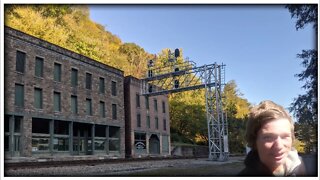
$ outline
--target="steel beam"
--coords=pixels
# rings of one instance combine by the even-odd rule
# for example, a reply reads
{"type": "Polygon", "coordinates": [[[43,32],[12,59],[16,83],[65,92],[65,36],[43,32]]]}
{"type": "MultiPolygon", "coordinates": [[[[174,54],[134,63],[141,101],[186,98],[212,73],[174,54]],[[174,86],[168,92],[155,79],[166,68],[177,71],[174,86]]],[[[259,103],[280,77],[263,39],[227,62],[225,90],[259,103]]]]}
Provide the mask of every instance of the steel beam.
{"type": "Polygon", "coordinates": [[[227,119],[224,117],[222,99],[222,86],[224,85],[225,73],[224,69],[225,65],[219,65],[215,63],[213,64],[196,67],[194,63],[190,65],[189,63],[185,64],[176,64],[172,63],[170,67],[166,67],[161,70],[161,68],[148,67],[148,77],[142,80],[141,94],[145,96],[155,96],[163,94],[167,94],[192,90],[205,88],[206,109],[208,132],[209,156],[209,160],[224,161],[228,160],[229,155],[228,140],[227,119]]]}

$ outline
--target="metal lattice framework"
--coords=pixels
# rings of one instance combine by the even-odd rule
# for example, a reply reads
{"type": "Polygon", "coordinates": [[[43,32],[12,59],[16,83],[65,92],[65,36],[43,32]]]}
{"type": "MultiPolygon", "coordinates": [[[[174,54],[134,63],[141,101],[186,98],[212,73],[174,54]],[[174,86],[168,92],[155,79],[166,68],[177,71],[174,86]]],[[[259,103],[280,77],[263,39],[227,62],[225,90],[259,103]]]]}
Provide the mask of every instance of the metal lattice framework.
{"type": "Polygon", "coordinates": [[[225,65],[218,65],[217,63],[196,67],[195,63],[191,61],[186,61],[183,63],[177,63],[176,59],[171,60],[168,66],[162,67],[154,67],[152,59],[150,61],[148,67],[148,73],[146,78],[142,80],[141,94],[147,96],[153,96],[198,89],[205,88],[206,108],[208,132],[209,150],[209,160],[214,160],[223,161],[227,160],[229,156],[228,143],[228,139],[227,120],[223,112],[222,96],[221,92],[225,79],[225,65]]]}

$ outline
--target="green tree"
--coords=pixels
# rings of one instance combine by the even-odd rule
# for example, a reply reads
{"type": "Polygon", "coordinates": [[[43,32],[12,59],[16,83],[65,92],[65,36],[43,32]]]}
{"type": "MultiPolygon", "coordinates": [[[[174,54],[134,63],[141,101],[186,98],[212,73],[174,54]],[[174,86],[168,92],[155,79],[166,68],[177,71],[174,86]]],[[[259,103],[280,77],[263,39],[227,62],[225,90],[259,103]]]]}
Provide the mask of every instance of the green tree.
{"type": "Polygon", "coordinates": [[[229,147],[229,151],[232,153],[243,153],[245,149],[246,144],[245,139],[245,133],[247,118],[249,111],[250,107],[250,103],[245,99],[241,97],[242,95],[237,88],[237,86],[234,80],[230,80],[225,86],[223,92],[223,97],[224,110],[227,116],[228,124],[228,133],[229,147]]]}
{"type": "MultiPolygon", "coordinates": [[[[179,137],[185,141],[181,142],[190,142],[195,143],[200,142],[203,144],[204,141],[207,140],[207,130],[206,115],[206,111],[204,102],[205,98],[203,90],[198,90],[194,91],[182,92],[170,95],[169,101],[170,105],[170,110],[171,132],[176,133],[179,137]]],[[[174,142],[177,139],[173,139],[174,142]]]]}
{"type": "MultiPolygon", "coordinates": [[[[317,136],[318,118],[318,88],[318,53],[317,49],[312,49],[308,50],[302,50],[302,53],[297,55],[297,57],[303,60],[301,65],[306,69],[299,74],[294,75],[299,78],[299,81],[305,81],[305,84],[302,88],[306,89],[306,94],[299,95],[298,97],[294,99],[293,103],[291,104],[290,111],[293,112],[298,121],[295,125],[296,129],[296,135],[298,139],[302,141],[305,145],[305,152],[311,152],[312,148],[317,146],[318,140],[317,136]]],[[[290,5],[286,6],[291,14],[291,18],[297,18],[296,26],[296,30],[302,29],[308,24],[313,24],[316,35],[318,31],[318,8],[316,4],[311,5],[290,5]]]]}

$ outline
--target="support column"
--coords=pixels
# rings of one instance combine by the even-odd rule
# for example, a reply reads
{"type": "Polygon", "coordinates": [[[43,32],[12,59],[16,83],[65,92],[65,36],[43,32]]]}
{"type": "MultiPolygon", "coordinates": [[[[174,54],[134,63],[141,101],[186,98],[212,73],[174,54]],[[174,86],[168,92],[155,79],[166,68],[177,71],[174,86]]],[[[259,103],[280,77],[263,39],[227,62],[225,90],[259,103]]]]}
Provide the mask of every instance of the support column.
{"type": "Polygon", "coordinates": [[[162,155],[163,153],[162,154],[163,146],[163,142],[161,141],[163,141],[162,137],[163,139],[162,134],[159,134],[159,154],[162,155]]]}
{"type": "Polygon", "coordinates": [[[54,147],[54,143],[53,145],[54,141],[54,119],[52,119],[51,121],[50,119],[49,126],[49,132],[50,136],[49,149],[51,155],[53,155],[54,147]]]}
{"type": "Polygon", "coordinates": [[[14,155],[14,116],[10,116],[9,119],[9,153],[12,158],[14,155]]]}
{"type": "Polygon", "coordinates": [[[149,148],[149,140],[150,134],[148,133],[146,133],[146,152],[149,156],[150,153],[149,148]]]}
{"type": "Polygon", "coordinates": [[[91,151],[92,151],[92,155],[96,154],[95,153],[95,142],[94,144],[95,140],[95,124],[92,124],[91,129],[91,130],[92,143],[90,144],[92,144],[91,151]]]}
{"type": "Polygon", "coordinates": [[[70,155],[73,155],[73,121],[69,122],[69,151],[70,155]]]}
{"type": "Polygon", "coordinates": [[[27,157],[31,157],[32,155],[32,117],[27,115],[22,117],[24,118],[23,119],[21,123],[21,156],[27,157]]]}
{"type": "Polygon", "coordinates": [[[106,154],[109,155],[109,126],[106,126],[106,140],[105,144],[106,150],[106,154]]]}

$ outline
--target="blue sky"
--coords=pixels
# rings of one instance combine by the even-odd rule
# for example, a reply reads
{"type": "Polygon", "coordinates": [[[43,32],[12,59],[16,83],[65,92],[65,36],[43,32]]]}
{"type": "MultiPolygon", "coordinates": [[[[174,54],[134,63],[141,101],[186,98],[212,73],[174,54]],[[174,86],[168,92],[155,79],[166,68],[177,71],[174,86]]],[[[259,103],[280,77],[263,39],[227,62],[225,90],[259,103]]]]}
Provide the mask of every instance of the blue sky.
{"type": "Polygon", "coordinates": [[[226,64],[226,81],[235,80],[239,91],[250,103],[257,104],[263,100],[269,99],[287,108],[296,96],[305,92],[301,87],[304,83],[299,81],[294,75],[302,71],[301,61],[295,55],[305,49],[314,48],[315,37],[311,24],[301,30],[296,31],[295,26],[296,19],[292,19],[288,10],[281,5],[175,5],[90,5],[90,16],[93,21],[105,26],[107,30],[118,36],[124,42],[133,42],[143,48],[149,53],[156,54],[165,48],[183,48],[183,57],[188,57],[198,65],[211,64],[215,62],[226,64]]]}

